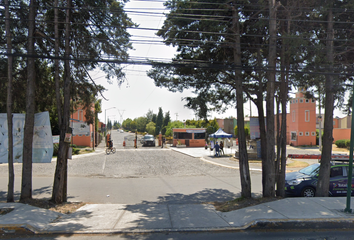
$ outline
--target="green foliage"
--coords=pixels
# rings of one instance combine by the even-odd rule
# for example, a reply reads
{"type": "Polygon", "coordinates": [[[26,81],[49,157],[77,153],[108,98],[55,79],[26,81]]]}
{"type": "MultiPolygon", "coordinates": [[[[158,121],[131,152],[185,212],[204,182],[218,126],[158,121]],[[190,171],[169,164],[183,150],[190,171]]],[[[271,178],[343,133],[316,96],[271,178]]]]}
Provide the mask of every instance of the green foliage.
{"type": "Polygon", "coordinates": [[[147,134],[153,135],[155,133],[156,125],[154,122],[149,122],[146,126],[146,131],[149,133],[147,134]]]}
{"type": "Polygon", "coordinates": [[[79,154],[81,149],[79,148],[73,148],[72,153],[74,155],[78,155],[79,154]]]}
{"type": "Polygon", "coordinates": [[[335,140],[335,145],[339,148],[346,148],[350,147],[350,140],[337,140],[336,142],[335,140]]]}
{"type": "Polygon", "coordinates": [[[138,132],[142,132],[142,133],[146,131],[146,126],[148,122],[148,119],[145,117],[140,117],[133,120],[136,122],[137,130],[138,132]]]}
{"type": "MultiPolygon", "coordinates": [[[[247,126],[245,126],[244,129],[246,137],[247,138],[251,137],[250,136],[250,128],[247,126]]],[[[234,128],[234,133],[237,138],[238,136],[238,128],[236,125],[234,128]]]]}
{"type": "Polygon", "coordinates": [[[133,119],[128,118],[124,120],[122,124],[122,126],[124,129],[129,131],[130,129],[131,131],[131,125],[130,127],[132,120],[133,119]]]}
{"type": "Polygon", "coordinates": [[[166,128],[170,122],[171,120],[170,116],[170,112],[168,112],[170,111],[166,112],[163,120],[163,125],[161,133],[162,131],[162,135],[165,135],[166,133],[166,128]]]}
{"type": "Polygon", "coordinates": [[[170,121],[166,128],[166,131],[165,136],[168,137],[172,137],[173,132],[173,128],[184,128],[184,126],[183,122],[179,121],[172,121],[171,123],[170,121]]]}
{"type": "Polygon", "coordinates": [[[162,131],[163,121],[163,112],[161,107],[159,107],[159,110],[156,121],[155,136],[159,134],[160,131],[162,131]]]}
{"type": "Polygon", "coordinates": [[[130,122],[130,130],[132,131],[136,131],[137,129],[137,125],[136,120],[135,122],[134,120],[130,122]]]}

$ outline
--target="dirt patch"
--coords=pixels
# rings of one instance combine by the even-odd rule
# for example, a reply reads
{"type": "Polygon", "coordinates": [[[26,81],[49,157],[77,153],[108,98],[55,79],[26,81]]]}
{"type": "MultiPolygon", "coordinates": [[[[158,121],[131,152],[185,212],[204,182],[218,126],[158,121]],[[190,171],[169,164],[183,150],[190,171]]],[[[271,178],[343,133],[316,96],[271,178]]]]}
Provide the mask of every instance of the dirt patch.
{"type": "Polygon", "coordinates": [[[14,210],[13,208],[4,208],[0,209],[0,215],[4,215],[14,210]]]}
{"type": "Polygon", "coordinates": [[[289,168],[304,168],[310,165],[309,164],[309,163],[303,161],[293,160],[290,163],[286,164],[286,167],[289,168]]]}
{"type": "Polygon", "coordinates": [[[31,199],[23,202],[20,203],[22,203],[30,205],[36,207],[42,208],[61,213],[65,214],[69,214],[74,212],[78,209],[86,204],[87,203],[79,202],[67,202],[60,204],[55,204],[51,202],[47,199],[31,199]]]}
{"type": "Polygon", "coordinates": [[[244,198],[240,197],[230,201],[222,202],[212,202],[208,204],[213,204],[216,210],[222,212],[227,212],[244,208],[261,204],[263,203],[270,202],[282,199],[283,198],[278,197],[268,198],[244,198]]]}
{"type": "Polygon", "coordinates": [[[345,148],[338,148],[334,143],[332,146],[332,153],[333,151],[340,152],[347,152],[349,155],[349,149],[345,148]]]}

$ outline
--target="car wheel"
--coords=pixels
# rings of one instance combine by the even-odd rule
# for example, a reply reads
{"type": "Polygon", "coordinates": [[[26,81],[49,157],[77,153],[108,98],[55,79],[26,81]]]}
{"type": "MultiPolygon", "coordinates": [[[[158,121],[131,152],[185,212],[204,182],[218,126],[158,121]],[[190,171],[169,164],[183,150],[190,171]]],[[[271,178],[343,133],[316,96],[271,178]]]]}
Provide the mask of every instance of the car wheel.
{"type": "Polygon", "coordinates": [[[301,195],[303,197],[315,197],[315,189],[311,187],[306,187],[302,190],[301,195]]]}

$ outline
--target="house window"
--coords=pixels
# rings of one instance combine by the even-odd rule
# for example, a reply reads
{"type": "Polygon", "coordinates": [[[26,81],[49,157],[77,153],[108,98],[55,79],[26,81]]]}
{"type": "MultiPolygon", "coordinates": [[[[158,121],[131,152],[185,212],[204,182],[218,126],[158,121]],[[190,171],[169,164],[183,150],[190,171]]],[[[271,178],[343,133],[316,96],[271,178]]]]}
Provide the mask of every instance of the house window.
{"type": "Polygon", "coordinates": [[[291,141],[296,141],[296,132],[291,132],[291,141]]]}
{"type": "Polygon", "coordinates": [[[303,103],[303,99],[300,99],[300,103],[303,103]]]}
{"type": "Polygon", "coordinates": [[[334,127],[336,122],[334,121],[333,121],[333,125],[334,127]]]}
{"type": "Polygon", "coordinates": [[[194,133],[194,139],[205,139],[205,133],[194,133]]]}
{"type": "Polygon", "coordinates": [[[305,110],[305,122],[309,122],[310,120],[310,110],[305,110]]]}
{"type": "Polygon", "coordinates": [[[305,136],[309,136],[310,135],[309,132],[305,132],[305,136]]]}
{"type": "Polygon", "coordinates": [[[311,132],[312,137],[313,136],[316,136],[316,132],[312,131],[314,132],[311,132]]]}
{"type": "Polygon", "coordinates": [[[312,103],[315,103],[315,99],[312,99],[312,103]]]}
{"type": "Polygon", "coordinates": [[[309,103],[309,99],[306,99],[305,102],[308,103],[309,103]]]}
{"type": "Polygon", "coordinates": [[[295,110],[293,110],[292,115],[292,122],[295,122],[295,110]]]}
{"type": "Polygon", "coordinates": [[[299,132],[299,136],[303,136],[303,132],[299,132]]]}
{"type": "Polygon", "coordinates": [[[296,98],[295,102],[298,103],[298,100],[296,98]]]}

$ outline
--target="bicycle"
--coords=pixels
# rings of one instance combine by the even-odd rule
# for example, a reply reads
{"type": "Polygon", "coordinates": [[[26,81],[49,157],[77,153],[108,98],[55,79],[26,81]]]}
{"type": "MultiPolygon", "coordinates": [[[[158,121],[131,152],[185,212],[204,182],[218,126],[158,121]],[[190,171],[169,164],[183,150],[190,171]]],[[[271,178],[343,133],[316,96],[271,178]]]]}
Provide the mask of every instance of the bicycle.
{"type": "Polygon", "coordinates": [[[114,147],[110,147],[106,148],[106,154],[109,155],[111,153],[115,154],[114,153],[116,152],[116,148],[114,147]]]}

